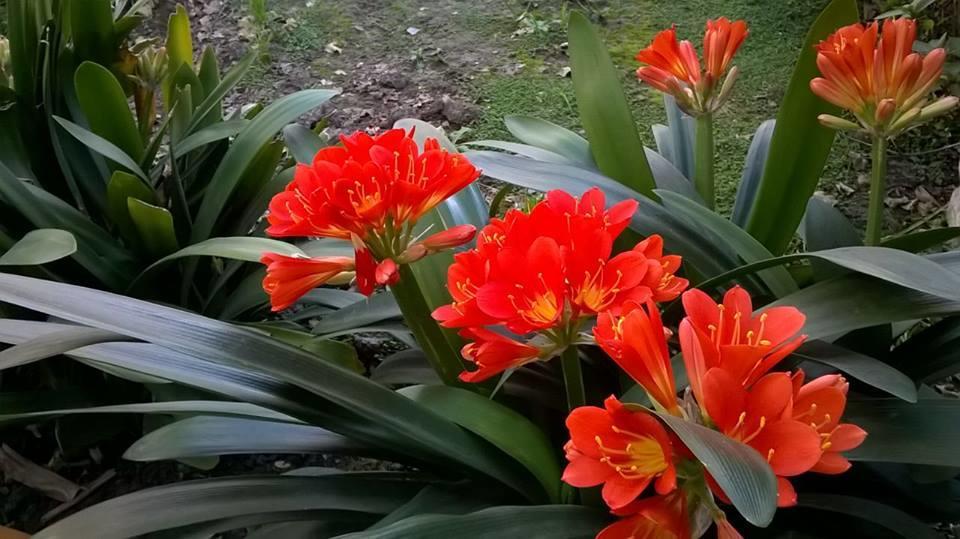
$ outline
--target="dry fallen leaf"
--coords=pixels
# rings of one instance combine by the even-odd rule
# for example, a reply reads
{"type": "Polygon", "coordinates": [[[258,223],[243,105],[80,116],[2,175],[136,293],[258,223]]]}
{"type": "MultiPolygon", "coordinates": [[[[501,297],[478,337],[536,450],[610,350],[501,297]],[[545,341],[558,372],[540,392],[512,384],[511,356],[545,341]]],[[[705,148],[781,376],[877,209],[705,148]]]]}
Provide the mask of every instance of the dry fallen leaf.
{"type": "Polygon", "coordinates": [[[0,470],[7,479],[16,481],[26,486],[43,493],[49,497],[62,502],[68,501],[74,498],[81,489],[78,485],[47,469],[36,464],[20,455],[4,443],[0,448],[0,470]]]}
{"type": "Polygon", "coordinates": [[[324,47],[324,51],[329,54],[340,54],[344,51],[340,48],[335,41],[329,43],[324,47]]]}
{"type": "Polygon", "coordinates": [[[946,219],[949,226],[960,226],[960,187],[954,189],[948,202],[945,208],[946,219]]]}

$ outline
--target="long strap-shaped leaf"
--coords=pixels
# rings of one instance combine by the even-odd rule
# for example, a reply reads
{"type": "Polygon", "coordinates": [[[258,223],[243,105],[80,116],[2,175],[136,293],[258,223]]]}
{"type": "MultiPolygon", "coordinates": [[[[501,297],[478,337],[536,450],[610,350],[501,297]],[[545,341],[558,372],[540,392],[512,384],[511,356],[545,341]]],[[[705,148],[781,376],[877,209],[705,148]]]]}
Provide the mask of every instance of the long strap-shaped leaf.
{"type": "Polygon", "coordinates": [[[98,343],[116,341],[128,341],[136,339],[111,331],[79,326],[77,327],[68,327],[51,334],[41,336],[0,352],[0,370],[22,365],[64,353],[79,348],[98,343]]]}
{"type": "Polygon", "coordinates": [[[523,539],[537,537],[548,537],[552,539],[583,539],[592,537],[608,523],[606,516],[600,510],[574,505],[551,505],[526,507],[500,506],[464,515],[446,515],[424,514],[408,518],[382,528],[338,536],[337,539],[449,539],[453,537],[476,539],[523,539]]]}
{"type": "Polygon", "coordinates": [[[0,275],[0,300],[29,308],[68,320],[119,333],[189,354],[202,356],[212,361],[265,372],[322,397],[382,428],[383,433],[371,434],[368,424],[341,424],[337,426],[340,433],[368,444],[398,450],[416,458],[432,456],[452,465],[463,466],[495,478],[534,498],[538,496],[535,486],[531,491],[532,476],[520,474],[508,459],[491,451],[486,443],[447,420],[411,401],[355,373],[317,360],[312,354],[257,333],[222,322],[175,309],[100,291],[13,275],[0,275]]]}
{"type": "Polygon", "coordinates": [[[269,419],[276,422],[299,423],[299,420],[267,408],[248,403],[227,401],[195,401],[170,401],[101,406],[82,408],[68,408],[16,413],[0,415],[0,423],[26,419],[37,419],[76,414],[125,414],[129,413],[142,414],[212,414],[237,417],[263,419],[269,419]]]}
{"type": "Polygon", "coordinates": [[[858,21],[858,9],[856,0],[833,0],[814,22],[801,48],[799,57],[778,115],[762,177],[747,217],[746,230],[775,254],[783,254],[802,218],[807,200],[815,191],[836,132],[820,125],[816,117],[823,113],[837,114],[838,109],[814,95],[809,86],[810,80],[818,75],[815,45],[838,28],[858,21]]]}
{"type": "Polygon", "coordinates": [[[102,502],[59,521],[34,535],[34,539],[74,539],[84,537],[103,539],[124,539],[166,529],[235,516],[293,510],[326,509],[355,511],[378,514],[388,514],[416,494],[421,485],[408,479],[407,475],[394,479],[387,473],[380,478],[367,475],[332,474],[314,477],[279,476],[211,479],[178,483],[143,490],[102,502]]]}

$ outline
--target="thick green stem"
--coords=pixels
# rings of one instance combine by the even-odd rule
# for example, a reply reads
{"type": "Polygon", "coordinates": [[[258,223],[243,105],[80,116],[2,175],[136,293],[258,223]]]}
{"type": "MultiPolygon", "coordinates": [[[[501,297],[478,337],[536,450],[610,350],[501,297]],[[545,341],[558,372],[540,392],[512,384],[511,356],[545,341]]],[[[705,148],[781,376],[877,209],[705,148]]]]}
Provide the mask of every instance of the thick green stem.
{"type": "Polygon", "coordinates": [[[446,385],[462,385],[458,379],[459,374],[464,370],[459,351],[447,333],[431,316],[432,312],[409,265],[400,265],[400,280],[390,287],[406,322],[433,367],[446,385]]]}
{"type": "Polygon", "coordinates": [[[882,236],[884,213],[884,202],[886,187],[886,152],[887,140],[883,135],[874,137],[872,149],[872,165],[871,184],[865,244],[871,246],[879,245],[882,236]]]}
{"type": "Polygon", "coordinates": [[[713,209],[715,202],[714,171],[714,145],[712,113],[706,113],[696,118],[695,152],[695,165],[694,180],[696,189],[703,199],[708,208],[713,209]]]}
{"type": "Polygon", "coordinates": [[[572,410],[577,407],[584,406],[586,402],[585,392],[583,382],[580,360],[577,347],[574,345],[569,345],[563,352],[561,356],[561,362],[568,405],[568,409],[572,410]]]}

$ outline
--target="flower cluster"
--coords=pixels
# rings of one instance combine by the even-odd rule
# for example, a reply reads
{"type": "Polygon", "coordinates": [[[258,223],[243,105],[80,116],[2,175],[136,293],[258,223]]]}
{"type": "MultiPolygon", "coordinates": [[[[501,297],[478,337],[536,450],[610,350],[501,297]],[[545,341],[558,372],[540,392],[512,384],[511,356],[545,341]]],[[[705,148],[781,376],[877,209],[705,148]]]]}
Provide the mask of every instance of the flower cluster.
{"type": "Polygon", "coordinates": [[[822,76],[811,80],[810,89],[823,99],[852,113],[860,124],[830,115],[822,115],[818,118],[825,125],[838,129],[863,130],[878,136],[891,136],[925,121],[948,112],[957,106],[958,98],[951,96],[944,97],[932,103],[927,102],[930,92],[940,78],[947,54],[942,47],[923,55],[912,50],[917,30],[916,22],[911,19],[884,19],[881,33],[879,23],[874,22],[866,26],[858,23],[841,28],[817,46],[817,64],[822,76]]]}
{"type": "MultiPolygon", "coordinates": [[[[620,313],[602,313],[593,331],[596,341],[620,367],[647,391],[656,409],[709,427],[758,451],[767,461],[778,480],[778,506],[796,505],[797,496],[788,478],[808,472],[839,474],[851,467],[841,452],[856,448],[867,435],[860,427],[840,422],[845,407],[848,384],[841,375],[826,375],[805,383],[804,372],[770,372],[775,365],[802,344],[805,316],[794,307],[775,307],[754,314],[749,293],[738,287],[729,290],[719,305],[701,290],[689,290],[681,296],[686,315],[679,325],[679,343],[695,402],[683,407],[678,401],[665,330],[654,303],[623,306],[620,313]]],[[[603,408],[583,407],[573,410],[566,421],[571,438],[565,449],[569,463],[562,479],[569,484],[582,488],[603,484],[603,498],[615,515],[627,517],[605,529],[599,538],[634,537],[646,527],[658,526],[679,538],[689,537],[688,510],[705,508],[717,523],[720,537],[740,537],[711,500],[729,501],[719,485],[694,462],[691,453],[645,409],[621,403],[611,396],[603,408]],[[657,496],[640,498],[652,481],[657,496]],[[689,470],[679,480],[677,469],[689,470]],[[705,484],[713,494],[703,492],[705,484]]]]}
{"type": "Polygon", "coordinates": [[[298,165],[292,182],[270,201],[267,233],[274,237],[324,237],[351,240],[355,249],[355,258],[333,257],[308,258],[267,253],[261,261],[268,266],[263,286],[270,296],[274,312],[286,309],[310,290],[339,276],[355,273],[357,289],[369,297],[377,286],[393,285],[399,278],[399,266],[413,262],[434,252],[466,243],[473,239],[476,230],[470,225],[454,227],[419,241],[414,237],[414,226],[420,217],[479,177],[479,172],[465,157],[445,151],[435,139],[427,139],[421,152],[413,138],[413,133],[395,128],[375,137],[359,132],[340,138],[342,146],[324,148],[317,153],[311,165],[298,165]]]}
{"type": "Polygon", "coordinates": [[[658,90],[674,97],[681,109],[693,116],[709,114],[719,109],[727,101],[738,74],[738,68],[730,66],[731,61],[748,34],[746,22],[740,20],[732,22],[722,17],[716,20],[707,21],[703,44],[703,69],[693,44],[685,40],[678,42],[675,27],[657,33],[649,46],[638,53],[635,59],[646,65],[637,70],[638,78],[658,90]]]}
{"type": "Polygon", "coordinates": [[[479,233],[476,248],[456,255],[448,271],[448,286],[453,302],[436,310],[433,315],[444,327],[461,329],[461,335],[472,341],[462,349],[463,356],[476,366],[476,370],[462,374],[461,379],[468,382],[478,382],[530,362],[553,357],[579,340],[579,327],[585,319],[603,312],[617,312],[627,302],[666,301],[676,298],[687,286],[687,281],[675,275],[680,265],[680,257],[664,255],[660,236],[653,236],[639,243],[632,250],[613,255],[613,243],[625,228],[637,207],[636,201],[623,201],[606,210],[604,194],[593,187],[578,200],[563,191],[552,191],[528,213],[510,209],[502,219],[495,219],[479,233]],[[533,336],[525,341],[516,340],[528,334],[533,336]]]}

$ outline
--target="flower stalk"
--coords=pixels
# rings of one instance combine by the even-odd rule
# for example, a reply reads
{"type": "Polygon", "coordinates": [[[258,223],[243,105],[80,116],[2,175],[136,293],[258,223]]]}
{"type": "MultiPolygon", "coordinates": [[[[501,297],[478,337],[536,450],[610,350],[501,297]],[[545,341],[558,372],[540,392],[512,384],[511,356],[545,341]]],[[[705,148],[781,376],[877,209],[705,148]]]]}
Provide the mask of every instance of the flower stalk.
{"type": "Polygon", "coordinates": [[[887,154],[886,150],[888,141],[884,136],[877,136],[873,137],[871,164],[871,183],[865,241],[867,246],[879,246],[882,236],[884,215],[884,202],[886,187],[886,166],[887,154]]]}
{"type": "Polygon", "coordinates": [[[697,191],[703,199],[708,208],[713,209],[715,204],[714,165],[714,151],[713,118],[712,113],[706,113],[696,117],[695,154],[695,163],[694,182],[697,191]]]}
{"type": "Polygon", "coordinates": [[[586,400],[581,367],[578,349],[575,345],[570,345],[565,349],[561,355],[561,363],[568,406],[571,411],[586,404],[586,400]]]}

